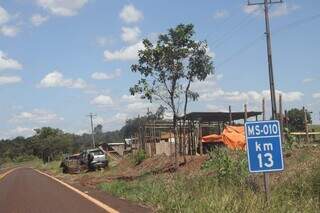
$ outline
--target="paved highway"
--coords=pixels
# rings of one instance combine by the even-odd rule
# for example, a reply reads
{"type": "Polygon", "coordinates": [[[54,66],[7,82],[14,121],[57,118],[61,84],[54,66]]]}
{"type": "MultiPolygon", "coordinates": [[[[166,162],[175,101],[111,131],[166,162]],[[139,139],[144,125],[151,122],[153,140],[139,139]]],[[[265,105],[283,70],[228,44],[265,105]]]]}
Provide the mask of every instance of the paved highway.
{"type": "Polygon", "coordinates": [[[0,174],[0,212],[3,213],[96,213],[109,212],[113,213],[120,212],[149,212],[150,210],[128,203],[125,201],[112,197],[109,199],[105,197],[100,201],[67,185],[67,184],[60,183],[53,179],[30,168],[20,168],[13,171],[1,178],[0,174]],[[105,203],[109,200],[110,203],[105,203]]]}

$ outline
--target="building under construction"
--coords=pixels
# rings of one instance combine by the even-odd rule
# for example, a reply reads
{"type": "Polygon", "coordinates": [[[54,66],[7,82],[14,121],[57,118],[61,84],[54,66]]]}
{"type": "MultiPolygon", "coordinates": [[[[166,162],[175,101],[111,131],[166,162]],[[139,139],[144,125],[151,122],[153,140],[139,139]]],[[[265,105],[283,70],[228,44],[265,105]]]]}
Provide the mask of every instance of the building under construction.
{"type": "MultiPolygon", "coordinates": [[[[164,153],[168,155],[174,154],[177,147],[179,154],[194,155],[199,154],[201,155],[208,150],[207,144],[203,145],[203,136],[214,134],[220,135],[227,125],[242,125],[247,119],[252,118],[258,121],[258,117],[263,113],[254,111],[246,112],[231,112],[231,107],[228,112],[192,112],[180,118],[179,116],[176,129],[177,134],[173,135],[173,122],[170,120],[149,120],[141,124],[139,131],[132,135],[132,150],[142,149],[146,151],[148,155],[152,156],[164,153]]],[[[219,145],[219,143],[215,143],[215,145],[219,145]]]]}

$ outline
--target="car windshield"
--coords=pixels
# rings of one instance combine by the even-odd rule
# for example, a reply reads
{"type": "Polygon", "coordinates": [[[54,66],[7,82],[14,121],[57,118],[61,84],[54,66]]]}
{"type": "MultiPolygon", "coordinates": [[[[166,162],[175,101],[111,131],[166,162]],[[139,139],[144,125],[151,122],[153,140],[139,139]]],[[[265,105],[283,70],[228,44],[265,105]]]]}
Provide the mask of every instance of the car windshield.
{"type": "Polygon", "coordinates": [[[96,150],[89,152],[92,153],[94,155],[103,155],[104,153],[100,150],[96,150]]]}

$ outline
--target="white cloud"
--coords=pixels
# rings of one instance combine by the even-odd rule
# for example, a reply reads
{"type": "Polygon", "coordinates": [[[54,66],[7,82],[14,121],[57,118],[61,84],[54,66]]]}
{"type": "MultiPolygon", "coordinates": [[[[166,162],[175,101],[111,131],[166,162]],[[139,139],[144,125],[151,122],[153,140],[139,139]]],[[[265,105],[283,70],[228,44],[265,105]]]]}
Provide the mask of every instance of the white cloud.
{"type": "MultiPolygon", "coordinates": [[[[268,90],[264,90],[260,92],[254,91],[248,91],[244,92],[240,91],[224,91],[223,89],[219,88],[211,88],[210,90],[204,91],[206,90],[200,91],[200,100],[204,101],[208,101],[219,100],[217,99],[223,100],[248,103],[248,102],[253,103],[260,103],[263,98],[268,99],[270,99],[270,91],[268,90]]],[[[295,91],[291,92],[287,92],[279,91],[277,89],[276,94],[277,98],[280,94],[282,94],[284,103],[285,102],[291,102],[300,101],[304,95],[302,92],[295,91]]]]}
{"type": "Polygon", "coordinates": [[[17,76],[0,76],[0,85],[8,84],[12,84],[21,82],[22,81],[21,77],[17,76]]]}
{"type": "Polygon", "coordinates": [[[123,125],[126,120],[128,119],[128,115],[125,113],[118,113],[116,114],[112,117],[110,119],[106,119],[105,123],[103,124],[107,126],[108,125],[123,125]]]}
{"type": "Polygon", "coordinates": [[[229,16],[229,12],[226,10],[219,10],[215,12],[213,17],[215,18],[213,19],[221,19],[225,18],[229,16]]]}
{"type": "Polygon", "coordinates": [[[113,72],[114,73],[109,74],[100,72],[96,72],[91,75],[91,78],[97,80],[109,80],[114,79],[121,76],[122,72],[121,69],[118,69],[113,72]]]}
{"type": "Polygon", "coordinates": [[[320,92],[319,93],[315,93],[311,96],[315,99],[320,99],[320,92]]]}
{"type": "Polygon", "coordinates": [[[14,128],[16,129],[11,130],[11,134],[14,135],[22,136],[25,137],[29,137],[35,134],[35,132],[33,128],[30,128],[18,126],[19,127],[14,128]]]}
{"type": "Polygon", "coordinates": [[[13,117],[10,121],[10,122],[17,123],[26,123],[26,122],[30,123],[41,124],[41,125],[46,124],[52,124],[52,123],[64,120],[64,118],[59,116],[56,114],[52,112],[46,110],[40,109],[34,109],[34,110],[27,112],[29,111],[25,111],[15,115],[13,117]]]}
{"type": "Polygon", "coordinates": [[[138,114],[145,114],[149,107],[149,110],[154,111],[156,110],[156,104],[153,104],[149,102],[149,101],[145,99],[141,99],[139,95],[133,95],[135,96],[129,95],[124,95],[121,97],[121,101],[126,108],[123,110],[128,114],[136,116],[138,114]]]}
{"type": "Polygon", "coordinates": [[[18,33],[21,30],[16,26],[6,24],[11,20],[11,16],[10,15],[4,8],[0,6],[0,34],[1,34],[8,37],[15,37],[18,33]]]}
{"type": "Polygon", "coordinates": [[[283,96],[283,101],[286,102],[291,102],[300,101],[304,95],[302,92],[295,91],[293,92],[288,92],[276,91],[276,95],[277,93],[279,96],[280,92],[283,96]]]}
{"type": "Polygon", "coordinates": [[[132,96],[134,95],[126,95],[126,94],[122,96],[121,99],[122,101],[130,103],[136,102],[141,100],[139,96],[137,95],[132,96]]]}
{"type": "MultiPolygon", "coordinates": [[[[294,4],[282,3],[283,4],[278,4],[271,8],[270,13],[270,17],[277,17],[287,15],[299,9],[300,8],[299,6],[294,4]]],[[[263,6],[255,5],[246,5],[243,7],[243,11],[248,14],[259,15],[263,15],[263,6]]]]}
{"type": "Polygon", "coordinates": [[[125,5],[121,11],[119,16],[120,16],[121,19],[127,23],[134,23],[140,21],[142,18],[143,20],[143,15],[141,11],[138,10],[131,4],[127,5],[125,5]]]}
{"type": "Polygon", "coordinates": [[[8,22],[10,18],[10,16],[6,10],[2,7],[0,5],[0,25],[4,24],[8,22]]]}
{"type": "Polygon", "coordinates": [[[5,25],[0,28],[0,32],[5,36],[10,37],[15,37],[19,32],[19,28],[17,26],[13,26],[5,25]]]}
{"type": "Polygon", "coordinates": [[[47,10],[51,12],[52,14],[60,16],[72,16],[76,15],[81,8],[89,1],[87,0],[37,0],[38,5],[47,10]]]}
{"type": "MultiPolygon", "coordinates": [[[[191,86],[191,90],[199,93],[199,100],[204,102],[217,101],[221,101],[251,103],[255,104],[260,103],[263,98],[270,100],[270,94],[269,90],[257,91],[226,91],[218,85],[218,81],[223,77],[222,74],[210,75],[206,80],[201,82],[196,80],[191,86]]],[[[278,90],[277,89],[276,94],[277,98],[282,93],[284,103],[285,102],[291,102],[300,101],[304,95],[302,92],[297,91],[285,92],[278,90]]]]}
{"type": "Polygon", "coordinates": [[[93,121],[94,125],[95,126],[100,124],[103,125],[105,121],[104,118],[100,117],[101,116],[96,116],[93,121]]]}
{"type": "Polygon", "coordinates": [[[76,130],[74,133],[77,135],[80,135],[87,134],[91,133],[91,130],[87,129],[78,129],[80,130],[76,130]]]}
{"type": "Polygon", "coordinates": [[[270,15],[272,17],[278,17],[290,14],[290,13],[295,11],[299,9],[300,7],[297,5],[285,3],[281,4],[277,4],[279,5],[275,6],[273,10],[271,10],[270,15]]]}
{"type": "Polygon", "coordinates": [[[133,43],[137,42],[138,39],[141,32],[139,28],[137,27],[122,27],[122,34],[121,36],[123,41],[129,43],[133,43]]]}
{"type": "Polygon", "coordinates": [[[96,97],[90,102],[93,106],[94,105],[102,107],[106,107],[113,106],[114,103],[113,102],[112,98],[109,96],[104,95],[100,95],[96,97]]]}
{"type": "Polygon", "coordinates": [[[17,61],[13,59],[9,58],[8,58],[6,54],[0,50],[0,71],[2,70],[11,69],[18,70],[22,69],[22,65],[17,61]]]}
{"type": "Polygon", "coordinates": [[[39,85],[39,87],[49,88],[50,87],[62,87],[79,89],[83,89],[87,88],[87,83],[83,80],[79,78],[77,79],[68,79],[64,78],[63,74],[57,71],[53,71],[45,76],[41,81],[39,85]]]}
{"type": "Polygon", "coordinates": [[[142,42],[141,41],[137,43],[132,45],[113,52],[108,50],[104,51],[104,55],[105,59],[109,61],[116,60],[126,61],[127,60],[136,60],[138,57],[138,51],[144,49],[144,46],[142,42]]]}
{"type": "Polygon", "coordinates": [[[303,82],[304,84],[312,82],[316,80],[316,78],[306,78],[302,80],[302,84],[303,82]]]}
{"type": "Polygon", "coordinates": [[[243,7],[243,11],[248,14],[252,14],[257,15],[261,14],[261,10],[262,11],[260,6],[256,5],[246,5],[243,7]]]}
{"type": "Polygon", "coordinates": [[[223,112],[226,110],[220,106],[217,106],[212,104],[208,104],[207,106],[206,104],[206,109],[210,111],[217,112],[223,112]]]}
{"type": "Polygon", "coordinates": [[[49,17],[47,16],[43,16],[39,14],[34,14],[30,19],[31,23],[35,26],[39,26],[48,20],[49,17]]]}
{"type": "Polygon", "coordinates": [[[100,46],[102,47],[111,45],[115,43],[115,39],[109,36],[98,36],[96,39],[96,43],[100,46]]]}
{"type": "Polygon", "coordinates": [[[211,50],[209,46],[207,48],[207,54],[211,57],[213,58],[211,59],[215,59],[215,53],[212,51],[211,50]]]}

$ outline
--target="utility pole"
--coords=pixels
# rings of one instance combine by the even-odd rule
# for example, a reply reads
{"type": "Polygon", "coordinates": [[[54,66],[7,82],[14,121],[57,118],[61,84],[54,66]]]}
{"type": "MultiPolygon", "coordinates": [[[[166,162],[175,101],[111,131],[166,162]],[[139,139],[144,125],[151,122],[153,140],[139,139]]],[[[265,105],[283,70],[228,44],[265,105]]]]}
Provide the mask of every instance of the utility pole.
{"type": "Polygon", "coordinates": [[[92,113],[91,112],[88,116],[90,117],[91,125],[92,134],[91,132],[92,138],[92,143],[94,149],[95,147],[95,139],[94,134],[93,121],[93,117],[96,117],[96,115],[92,113]]]}
{"type": "MultiPolygon", "coordinates": [[[[266,30],[265,35],[266,33],[267,49],[268,64],[269,78],[270,91],[271,99],[272,114],[272,118],[274,121],[277,117],[276,97],[275,92],[275,86],[273,72],[272,52],[271,41],[271,36],[269,18],[269,5],[277,3],[283,3],[283,0],[263,0],[263,2],[252,2],[248,0],[248,4],[249,6],[256,5],[263,5],[264,7],[265,22],[266,30]]],[[[266,199],[267,203],[270,199],[269,174],[265,172],[264,173],[264,183],[265,189],[266,199]]]]}

